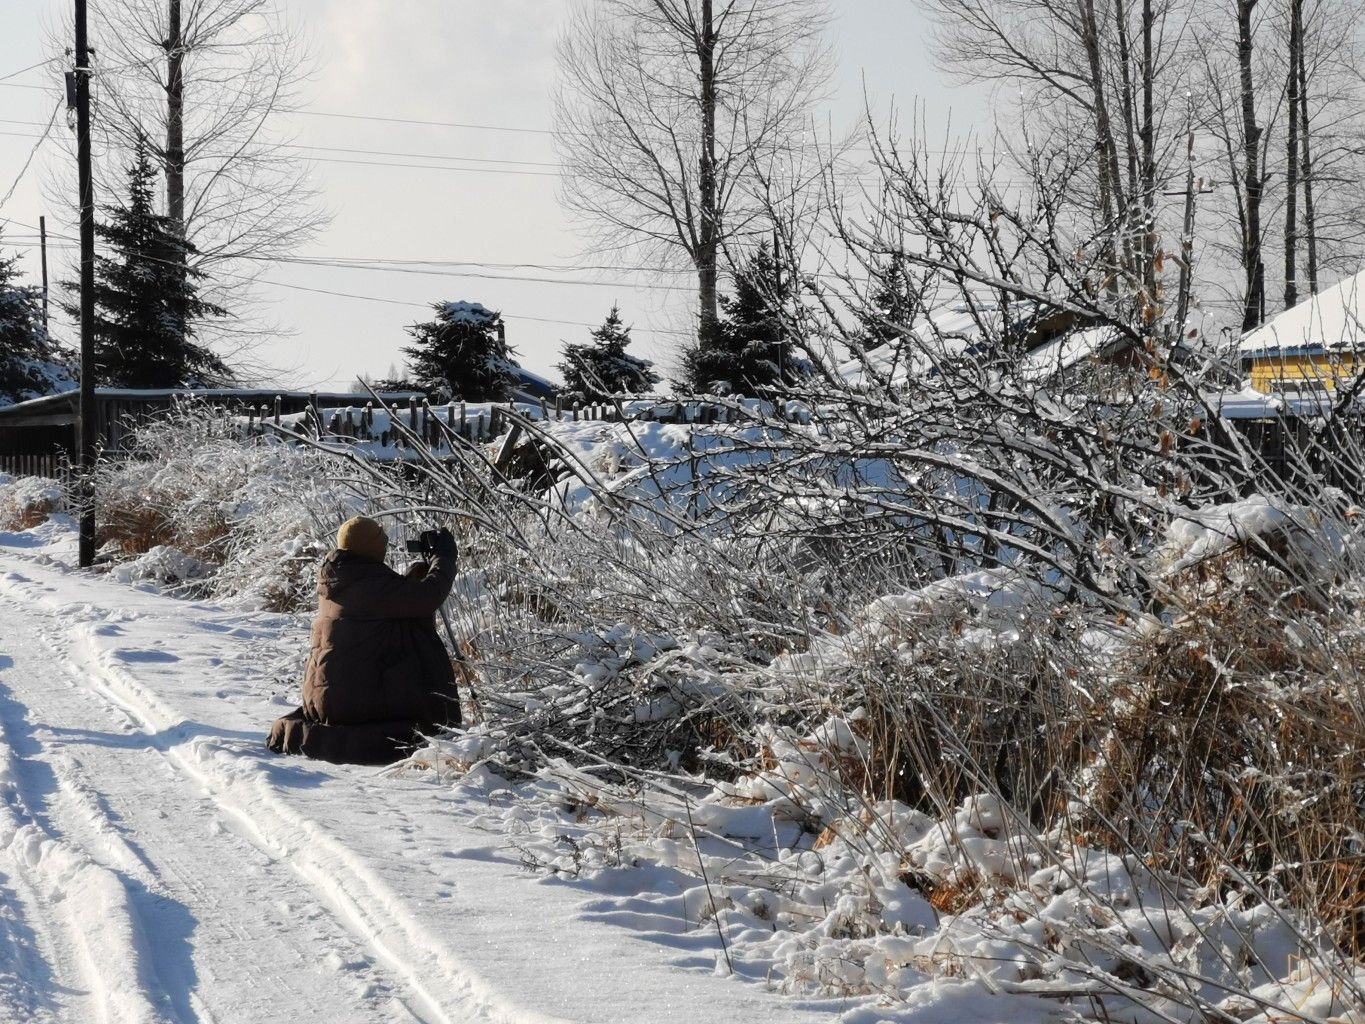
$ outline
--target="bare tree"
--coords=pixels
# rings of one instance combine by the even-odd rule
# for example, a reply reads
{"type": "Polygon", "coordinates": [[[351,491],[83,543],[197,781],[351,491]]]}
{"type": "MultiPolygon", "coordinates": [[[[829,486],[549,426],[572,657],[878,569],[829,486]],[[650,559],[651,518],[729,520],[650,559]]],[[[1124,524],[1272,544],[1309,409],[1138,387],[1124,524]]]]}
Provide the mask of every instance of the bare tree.
{"type": "Polygon", "coordinates": [[[940,64],[958,77],[1016,86],[1022,134],[1009,139],[1022,166],[1038,151],[1066,152],[1078,165],[1067,207],[1075,217],[1090,215],[1114,267],[1109,289],[1144,296],[1149,318],[1164,312],[1157,265],[1177,248],[1161,239],[1190,236],[1193,198],[1208,180],[1215,195],[1201,206],[1201,276],[1214,321],[1242,331],[1264,320],[1271,290],[1289,306],[1316,289],[1323,272],[1353,270],[1360,256],[1360,76],[1356,70],[1362,11],[1356,0],[1225,0],[1212,4],[1183,0],[920,0],[940,25],[940,64]],[[1267,267],[1283,263],[1282,289],[1267,281],[1267,267]],[[1195,138],[1175,121],[1187,112],[1195,138]],[[1188,174],[1192,145],[1199,173],[1188,174]]]}
{"type": "Polygon", "coordinates": [[[1245,301],[1241,330],[1247,331],[1261,322],[1265,314],[1264,271],[1260,217],[1264,181],[1260,168],[1260,142],[1262,130],[1257,124],[1255,87],[1253,75],[1253,31],[1252,16],[1259,0],[1235,0],[1236,28],[1236,47],[1239,82],[1239,107],[1241,116],[1243,149],[1241,218],[1243,266],[1246,273],[1245,301]]]}
{"type": "Polygon", "coordinates": [[[1265,267],[1280,262],[1284,271],[1279,287],[1286,309],[1317,289],[1323,271],[1355,272],[1362,249],[1359,185],[1365,170],[1360,164],[1361,80],[1356,70],[1361,20],[1359,5],[1341,0],[1239,0],[1204,10],[1197,35],[1201,66],[1199,128],[1217,142],[1219,170],[1212,175],[1228,184],[1228,195],[1216,204],[1237,233],[1212,231],[1207,236],[1211,254],[1234,262],[1241,283],[1235,288],[1243,330],[1265,318],[1272,284],[1265,281],[1265,267]]]}
{"type": "Polygon", "coordinates": [[[300,37],[287,25],[274,0],[107,0],[92,10],[92,29],[100,43],[96,80],[98,146],[104,160],[96,172],[112,183],[119,181],[127,156],[140,136],[149,140],[152,156],[163,172],[167,216],[198,252],[192,261],[209,283],[204,294],[236,314],[232,329],[249,333],[242,314],[249,283],[259,274],[261,260],[286,254],[314,235],[325,221],[315,190],[282,122],[298,105],[298,91],[310,67],[300,37]]]}
{"type": "Polygon", "coordinates": [[[784,178],[782,167],[810,138],[809,114],[830,73],[823,37],[827,14],[823,0],[601,0],[576,7],[559,49],[560,85],[556,107],[557,144],[565,169],[563,200],[582,218],[603,250],[641,249],[665,261],[682,256],[698,274],[699,338],[710,338],[718,321],[718,278],[726,243],[760,231],[772,181],[784,178]]]}
{"type": "Polygon", "coordinates": [[[1153,318],[1157,313],[1156,265],[1160,243],[1161,191],[1182,167],[1174,119],[1184,107],[1175,100],[1184,91],[1183,70],[1188,60],[1184,46],[1190,11],[1172,0],[921,0],[939,27],[939,64],[957,78],[1017,87],[1018,114],[1026,137],[1009,139],[1024,166],[1038,151],[1056,153],[1077,170],[1063,204],[1070,216],[1089,216],[1113,267],[1110,289],[1141,295],[1153,318]]]}

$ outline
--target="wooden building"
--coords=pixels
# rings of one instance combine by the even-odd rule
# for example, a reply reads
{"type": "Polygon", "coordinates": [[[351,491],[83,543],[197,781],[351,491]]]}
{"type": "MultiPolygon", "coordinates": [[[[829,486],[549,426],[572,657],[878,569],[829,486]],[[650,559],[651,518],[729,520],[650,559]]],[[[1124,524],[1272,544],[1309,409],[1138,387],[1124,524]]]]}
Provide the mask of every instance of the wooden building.
{"type": "Polygon", "coordinates": [[[1328,391],[1353,378],[1365,365],[1365,270],[1281,313],[1242,337],[1239,343],[1240,364],[1255,390],[1265,394],[1328,391]]]}

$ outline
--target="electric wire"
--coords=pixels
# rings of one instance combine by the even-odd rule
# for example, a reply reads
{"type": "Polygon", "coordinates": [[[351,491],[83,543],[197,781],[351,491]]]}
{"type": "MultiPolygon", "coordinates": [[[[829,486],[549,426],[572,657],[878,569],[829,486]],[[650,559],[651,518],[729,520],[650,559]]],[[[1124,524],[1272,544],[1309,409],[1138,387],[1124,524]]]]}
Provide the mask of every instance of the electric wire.
{"type": "Polygon", "coordinates": [[[54,107],[45,129],[31,148],[23,165],[8,190],[0,200],[0,209],[4,206],[13,195],[31,165],[33,160],[42,144],[47,141],[63,103],[59,101],[54,107]]]}
{"type": "MultiPolygon", "coordinates": [[[[215,272],[220,277],[264,284],[291,290],[414,308],[431,309],[434,303],[394,299],[326,289],[220,270],[215,272]]],[[[504,319],[591,328],[600,326],[599,324],[519,314],[502,314],[504,319]]],[[[49,243],[49,249],[71,249],[77,240],[70,236],[53,232],[48,237],[61,240],[67,244],[49,243]]],[[[645,333],[691,337],[690,332],[659,328],[637,327],[638,331],[645,333]]],[[[156,262],[170,263],[163,258],[137,251],[119,251],[156,262]]],[[[263,258],[258,262],[284,263],[291,262],[288,258],[263,258]]],[[[32,225],[5,217],[5,222],[36,230],[32,225]]],[[[34,248],[36,243],[23,243],[12,248],[34,248]]],[[[485,279],[498,280],[516,280],[513,278],[491,277],[484,275],[485,279]]],[[[481,275],[462,275],[477,277],[481,275]]]]}
{"type": "Polygon", "coordinates": [[[52,57],[0,77],[0,83],[4,83],[13,78],[25,73],[47,65],[61,59],[60,57],[52,57]]]}

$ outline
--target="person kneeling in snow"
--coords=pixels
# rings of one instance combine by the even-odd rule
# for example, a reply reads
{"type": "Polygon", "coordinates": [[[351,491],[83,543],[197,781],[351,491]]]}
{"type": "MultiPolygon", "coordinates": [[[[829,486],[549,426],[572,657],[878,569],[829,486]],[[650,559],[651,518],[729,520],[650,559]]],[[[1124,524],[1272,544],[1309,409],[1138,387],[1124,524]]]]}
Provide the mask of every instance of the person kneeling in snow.
{"type": "Polygon", "coordinates": [[[337,536],[337,549],[328,555],[319,571],[319,608],[313,627],[300,708],[275,722],[266,741],[270,750],[339,763],[388,764],[402,758],[421,736],[443,726],[460,724],[461,717],[453,665],[437,632],[434,616],[451,591],[456,570],[457,548],[449,529],[438,532],[432,565],[418,562],[402,576],[383,563],[389,541],[382,526],[372,518],[356,517],[343,524],[337,536]]]}

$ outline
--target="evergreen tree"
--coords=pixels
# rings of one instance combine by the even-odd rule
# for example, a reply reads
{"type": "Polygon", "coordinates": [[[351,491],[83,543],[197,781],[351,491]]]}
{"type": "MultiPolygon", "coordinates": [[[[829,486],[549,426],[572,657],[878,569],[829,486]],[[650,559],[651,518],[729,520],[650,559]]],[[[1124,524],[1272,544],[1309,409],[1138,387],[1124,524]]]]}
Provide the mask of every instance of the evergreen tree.
{"type": "MultiPolygon", "coordinates": [[[[212,351],[193,342],[196,324],[209,318],[226,316],[226,310],[198,298],[197,283],[203,276],[189,262],[197,250],[173,230],[168,218],[154,212],[154,183],[156,176],[145,138],[138,141],[134,163],[128,170],[129,196],[128,206],[113,211],[108,223],[96,224],[96,233],[112,251],[112,256],[95,256],[94,372],[96,385],[142,388],[206,387],[231,382],[232,372],[212,351]]],[[[69,315],[79,318],[79,286],[68,282],[66,289],[75,296],[63,305],[69,315]]]]}
{"type": "Polygon", "coordinates": [[[756,249],[745,266],[736,272],[734,295],[720,298],[723,316],[712,337],[703,340],[684,356],[684,369],[688,384],[696,390],[755,395],[773,389],[801,369],[789,352],[787,329],[782,310],[786,295],[780,265],[764,241],[756,249]]]}
{"type": "Polygon", "coordinates": [[[860,332],[849,339],[851,344],[864,351],[901,339],[906,335],[907,329],[921,310],[920,298],[910,274],[910,268],[903,254],[898,252],[873,270],[874,286],[864,307],[855,311],[855,315],[861,326],[860,332]]]}
{"type": "Polygon", "coordinates": [[[409,360],[409,374],[414,384],[437,400],[505,401],[517,379],[515,371],[519,366],[506,342],[500,313],[488,310],[480,304],[460,301],[434,304],[436,319],[409,327],[416,343],[402,350],[409,360]]]}
{"type": "Polygon", "coordinates": [[[73,384],[65,354],[49,340],[42,322],[41,289],[18,285],[17,257],[0,257],[0,405],[6,405],[70,388],[73,384]]]}
{"type": "Polygon", "coordinates": [[[614,305],[603,324],[591,332],[591,342],[583,344],[566,344],[563,351],[564,359],[556,367],[563,376],[566,390],[580,395],[589,401],[599,401],[618,394],[638,394],[650,391],[661,379],[653,370],[651,361],[626,354],[625,350],[630,343],[630,328],[623,324],[618,306],[614,305]]]}

